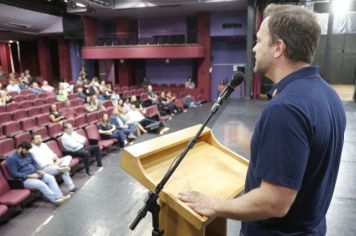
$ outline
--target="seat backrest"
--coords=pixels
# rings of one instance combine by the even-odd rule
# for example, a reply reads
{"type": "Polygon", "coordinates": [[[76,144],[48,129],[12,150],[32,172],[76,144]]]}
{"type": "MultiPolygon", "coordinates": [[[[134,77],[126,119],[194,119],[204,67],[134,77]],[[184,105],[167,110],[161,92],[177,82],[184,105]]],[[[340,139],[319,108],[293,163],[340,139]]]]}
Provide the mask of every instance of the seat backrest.
{"type": "Polygon", "coordinates": [[[19,122],[17,121],[13,121],[11,122],[10,122],[4,125],[3,130],[4,128],[4,133],[6,136],[10,136],[14,133],[19,132],[17,131],[21,131],[21,127],[19,122]]]}
{"type": "Polygon", "coordinates": [[[24,141],[31,142],[31,137],[30,133],[26,132],[22,132],[24,133],[21,133],[15,136],[15,147],[17,147],[18,146],[20,142],[24,141]]]}
{"type": "Polygon", "coordinates": [[[0,113],[0,123],[4,123],[7,122],[12,121],[12,116],[11,114],[13,113],[7,112],[4,112],[0,113]]]}
{"type": "Polygon", "coordinates": [[[20,120],[21,126],[23,130],[29,130],[34,128],[35,126],[36,128],[36,121],[34,117],[30,117],[28,118],[27,118],[20,120]]]}
{"type": "Polygon", "coordinates": [[[19,110],[13,111],[12,114],[12,119],[15,120],[19,120],[25,118],[27,115],[25,110],[21,109],[19,110]]]}
{"type": "Polygon", "coordinates": [[[42,114],[46,113],[47,115],[50,111],[50,104],[47,104],[40,106],[40,113],[42,114]]]}
{"type": "Polygon", "coordinates": [[[96,126],[97,125],[89,125],[84,128],[86,132],[88,139],[100,140],[100,136],[98,132],[98,130],[96,126]]]}
{"type": "Polygon", "coordinates": [[[17,103],[9,103],[11,104],[7,104],[6,107],[6,111],[10,112],[13,111],[20,109],[19,108],[19,104],[17,103]]]}
{"type": "Polygon", "coordinates": [[[40,126],[41,126],[45,125],[49,123],[49,115],[47,114],[41,114],[37,116],[36,117],[37,125],[40,126]]]}
{"type": "Polygon", "coordinates": [[[48,127],[48,133],[50,137],[55,137],[61,134],[62,130],[62,128],[61,124],[57,123],[51,123],[48,127]]]}
{"type": "Polygon", "coordinates": [[[89,143],[88,138],[86,133],[83,129],[79,129],[74,131],[76,132],[84,137],[85,137],[86,141],[85,140],[85,145],[88,145],[89,143]]]}
{"type": "Polygon", "coordinates": [[[30,108],[32,105],[32,101],[22,101],[24,102],[20,102],[19,105],[20,108],[30,108]]]}
{"type": "Polygon", "coordinates": [[[86,113],[87,118],[87,122],[90,123],[94,122],[99,119],[97,117],[98,114],[94,112],[92,112],[87,114],[86,113]]]}
{"type": "Polygon", "coordinates": [[[11,151],[15,149],[14,142],[15,141],[11,138],[4,138],[6,139],[1,139],[0,142],[0,157],[4,157],[10,153],[11,151]]]}
{"type": "Polygon", "coordinates": [[[79,114],[81,115],[77,115],[75,119],[75,126],[78,127],[82,126],[82,125],[86,124],[86,115],[84,114],[79,114]]]}
{"type": "Polygon", "coordinates": [[[6,165],[6,160],[5,160],[1,162],[0,165],[1,171],[3,175],[5,178],[6,179],[7,179],[11,178],[10,174],[6,165]]]}
{"type": "Polygon", "coordinates": [[[36,116],[41,113],[40,110],[41,112],[40,108],[41,110],[40,106],[32,106],[34,107],[30,107],[32,108],[28,110],[28,116],[31,117],[36,116]]]}
{"type": "Polygon", "coordinates": [[[46,143],[51,150],[57,155],[57,157],[61,158],[63,155],[61,150],[60,147],[59,147],[57,142],[53,140],[51,140],[47,142],[46,143]]]}
{"type": "MultiPolygon", "coordinates": [[[[9,185],[6,178],[3,174],[1,170],[0,172],[0,196],[8,192],[10,189],[9,185]]],[[[5,162],[4,160],[3,162],[5,162]]]]}

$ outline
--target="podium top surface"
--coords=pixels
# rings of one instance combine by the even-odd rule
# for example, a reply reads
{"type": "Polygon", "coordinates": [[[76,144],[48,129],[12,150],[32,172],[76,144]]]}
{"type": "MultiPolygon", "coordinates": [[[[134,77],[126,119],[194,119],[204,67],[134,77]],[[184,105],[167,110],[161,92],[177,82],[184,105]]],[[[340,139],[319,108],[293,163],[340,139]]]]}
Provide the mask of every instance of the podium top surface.
{"type": "MultiPolygon", "coordinates": [[[[186,206],[184,203],[177,199],[178,193],[185,190],[193,190],[222,199],[233,198],[243,190],[247,171],[248,161],[242,157],[226,148],[217,142],[210,129],[206,128],[193,148],[188,153],[165,186],[160,195],[160,199],[168,204],[185,218],[189,220],[198,228],[202,227],[207,222],[207,218],[199,215],[186,206]]],[[[187,144],[201,126],[197,125],[180,131],[163,136],[125,148],[122,155],[121,166],[125,170],[147,188],[153,191],[177,156],[183,151],[187,144]]]]}

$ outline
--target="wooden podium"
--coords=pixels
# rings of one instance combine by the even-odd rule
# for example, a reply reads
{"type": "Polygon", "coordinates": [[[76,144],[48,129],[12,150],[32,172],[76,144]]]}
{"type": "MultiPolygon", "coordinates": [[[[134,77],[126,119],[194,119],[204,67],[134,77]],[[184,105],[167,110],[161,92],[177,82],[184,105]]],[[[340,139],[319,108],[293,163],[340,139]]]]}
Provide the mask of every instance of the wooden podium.
{"type": "MultiPolygon", "coordinates": [[[[205,128],[193,149],[191,149],[176,170],[159,195],[161,208],[160,215],[160,228],[165,230],[164,236],[225,236],[227,232],[226,227],[226,219],[218,218],[209,218],[201,216],[192,210],[177,198],[179,192],[185,190],[194,190],[221,199],[230,199],[236,196],[243,190],[249,161],[224,147],[218,142],[209,128],[205,128]]],[[[162,178],[175,158],[183,151],[187,144],[200,128],[200,124],[180,131],[159,137],[128,147],[123,150],[121,162],[121,167],[148,189],[153,192],[156,186],[162,178]]]]}

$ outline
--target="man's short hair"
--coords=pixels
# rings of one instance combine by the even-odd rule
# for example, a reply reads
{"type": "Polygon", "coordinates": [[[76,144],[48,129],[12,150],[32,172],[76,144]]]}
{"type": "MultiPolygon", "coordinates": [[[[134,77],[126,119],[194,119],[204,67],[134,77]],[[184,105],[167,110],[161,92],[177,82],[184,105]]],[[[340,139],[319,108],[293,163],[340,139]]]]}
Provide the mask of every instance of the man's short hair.
{"type": "Polygon", "coordinates": [[[42,136],[40,134],[36,133],[32,133],[31,138],[32,142],[34,140],[36,136],[42,136]]]}
{"type": "Polygon", "coordinates": [[[21,141],[19,145],[18,143],[18,148],[23,148],[27,150],[27,151],[31,149],[32,147],[31,143],[30,143],[26,141],[21,141]]]}
{"type": "Polygon", "coordinates": [[[303,7],[294,5],[283,5],[269,4],[265,10],[265,17],[269,17],[268,24],[271,40],[270,44],[274,45],[279,38],[286,44],[286,56],[290,61],[297,62],[305,62],[311,64],[313,61],[316,50],[318,46],[321,32],[321,28],[317,21],[315,14],[309,10],[303,7]]]}
{"type": "Polygon", "coordinates": [[[68,128],[71,124],[69,123],[65,123],[63,126],[63,128],[64,130],[68,128]]]}

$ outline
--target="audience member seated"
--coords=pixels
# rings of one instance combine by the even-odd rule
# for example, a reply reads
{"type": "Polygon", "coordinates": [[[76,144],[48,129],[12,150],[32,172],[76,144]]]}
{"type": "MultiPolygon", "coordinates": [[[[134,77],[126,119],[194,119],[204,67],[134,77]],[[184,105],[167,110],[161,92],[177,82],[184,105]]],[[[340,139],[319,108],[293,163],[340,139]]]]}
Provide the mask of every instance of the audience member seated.
{"type": "Polygon", "coordinates": [[[83,88],[82,87],[78,87],[76,93],[77,97],[81,99],[86,100],[86,96],[83,91],[83,88]]]}
{"type": "Polygon", "coordinates": [[[34,81],[33,83],[32,81],[31,88],[32,93],[37,94],[39,94],[43,92],[43,90],[39,87],[38,83],[34,81]]]}
{"type": "Polygon", "coordinates": [[[158,102],[158,97],[153,91],[153,89],[151,85],[148,85],[147,90],[148,90],[148,94],[146,95],[148,95],[148,99],[153,103],[151,104],[157,104],[158,102]]]}
{"type": "Polygon", "coordinates": [[[0,106],[5,106],[10,103],[13,102],[13,98],[9,95],[8,96],[7,91],[3,90],[0,90],[0,106]]]}
{"type": "Polygon", "coordinates": [[[100,110],[105,110],[105,108],[97,97],[98,96],[94,95],[90,97],[87,97],[86,99],[86,103],[84,105],[84,109],[88,112],[92,112],[100,110]]]}
{"type": "Polygon", "coordinates": [[[74,87],[75,86],[71,85],[67,82],[66,82],[65,78],[64,80],[63,78],[59,84],[59,88],[57,89],[62,90],[64,90],[65,91],[67,95],[73,93],[74,87]]]}
{"type": "Polygon", "coordinates": [[[63,195],[54,177],[48,174],[41,170],[39,165],[37,164],[32,155],[29,151],[31,148],[31,144],[23,140],[18,146],[16,150],[6,159],[6,164],[10,175],[14,178],[19,179],[23,181],[24,187],[31,189],[35,189],[39,191],[50,201],[58,205],[62,204],[65,201],[70,197],[70,195],[64,196],[63,195]]]}
{"type": "MultiPolygon", "coordinates": [[[[131,125],[131,124],[135,125],[137,136],[140,137],[141,135],[141,133],[147,133],[147,132],[143,126],[138,122],[131,120],[131,118],[128,113],[130,111],[124,107],[124,108],[119,108],[119,112],[120,112],[122,120],[123,120],[125,124],[131,125]],[[121,109],[121,112],[120,110],[121,109]]],[[[130,104],[130,106],[133,106],[133,105],[130,104]]],[[[131,107],[130,108],[131,111],[131,107]]]]}
{"type": "Polygon", "coordinates": [[[30,74],[30,72],[27,68],[24,72],[24,74],[26,78],[26,79],[29,83],[30,84],[35,81],[35,77],[34,79],[30,74]]]}
{"type": "Polygon", "coordinates": [[[187,79],[186,83],[185,84],[185,88],[194,89],[195,88],[195,84],[192,80],[191,76],[190,75],[187,79]]]}
{"type": "MultiPolygon", "coordinates": [[[[150,118],[145,117],[141,111],[134,105],[132,103],[130,111],[127,112],[127,114],[130,120],[134,122],[138,122],[145,130],[147,126],[152,124],[158,121],[156,121],[150,118]]],[[[146,130],[142,132],[146,133],[148,131],[146,130]]]]}
{"type": "Polygon", "coordinates": [[[126,110],[130,110],[131,108],[130,98],[126,98],[124,101],[124,102],[122,107],[126,109],[126,110]]]}
{"type": "Polygon", "coordinates": [[[18,78],[19,82],[19,86],[21,89],[25,89],[29,87],[30,83],[30,81],[29,81],[27,76],[25,76],[25,73],[21,73],[19,79],[18,78]]]}
{"type": "Polygon", "coordinates": [[[64,107],[61,109],[61,113],[64,118],[67,119],[74,119],[77,115],[76,111],[71,107],[71,103],[68,99],[65,103],[64,107]]]}
{"type": "Polygon", "coordinates": [[[149,81],[146,77],[142,79],[144,80],[141,82],[141,86],[142,88],[146,88],[150,85],[149,81]]]}
{"type": "Polygon", "coordinates": [[[60,102],[63,102],[68,100],[68,94],[65,90],[61,89],[59,89],[58,94],[56,96],[56,100],[60,102]]]}
{"type": "Polygon", "coordinates": [[[34,134],[32,137],[32,148],[29,150],[35,160],[39,166],[41,171],[43,171],[48,174],[53,175],[61,174],[61,176],[66,186],[70,192],[75,192],[76,188],[71,178],[69,173],[71,169],[70,165],[72,158],[69,154],[60,159],[56,155],[48,146],[46,143],[42,143],[42,137],[38,134],[34,134]]]}
{"type": "Polygon", "coordinates": [[[115,126],[117,130],[119,130],[123,131],[125,135],[126,135],[129,142],[134,140],[138,137],[135,136],[136,130],[136,128],[134,124],[126,124],[123,120],[121,116],[121,114],[118,108],[114,108],[113,111],[113,113],[110,119],[110,123],[115,126]]]}
{"type": "Polygon", "coordinates": [[[19,84],[16,83],[15,79],[9,79],[9,83],[6,88],[7,92],[15,92],[20,93],[21,91],[21,87],[20,89],[19,84]]]}
{"type": "Polygon", "coordinates": [[[50,122],[55,123],[61,123],[59,124],[63,125],[63,120],[67,119],[57,110],[57,108],[56,104],[52,104],[50,107],[50,111],[49,118],[50,122]]]}
{"type": "Polygon", "coordinates": [[[53,87],[49,85],[47,80],[45,80],[42,82],[42,86],[41,89],[45,92],[52,92],[54,91],[54,87],[53,87]]]}
{"type": "Polygon", "coordinates": [[[190,94],[186,95],[183,99],[183,102],[184,106],[189,107],[187,108],[192,108],[200,106],[199,105],[199,103],[195,103],[192,98],[190,94]]]}
{"type": "Polygon", "coordinates": [[[90,96],[95,95],[96,91],[95,87],[91,85],[87,79],[84,80],[83,88],[84,86],[84,91],[83,91],[86,96],[90,96]]]}
{"type": "Polygon", "coordinates": [[[77,79],[76,83],[79,85],[83,85],[84,84],[85,76],[84,76],[81,74],[80,74],[77,79]]]}
{"type": "Polygon", "coordinates": [[[125,133],[121,130],[117,130],[116,127],[109,122],[109,115],[106,113],[104,113],[100,123],[97,125],[99,134],[100,134],[100,137],[105,140],[112,139],[117,139],[118,141],[119,147],[124,147],[124,146],[127,142],[125,133]]]}
{"type": "Polygon", "coordinates": [[[173,115],[177,113],[177,111],[174,104],[173,105],[173,100],[168,100],[167,96],[166,98],[166,94],[163,90],[160,95],[160,103],[164,110],[168,110],[169,112],[169,114],[173,115]]]}
{"type": "Polygon", "coordinates": [[[102,154],[98,145],[92,145],[84,146],[85,142],[86,142],[86,138],[74,131],[73,130],[72,125],[69,123],[65,123],[64,126],[64,133],[61,138],[61,141],[63,146],[66,151],[71,152],[72,156],[80,157],[83,158],[84,165],[86,174],[90,176],[91,175],[90,170],[90,159],[93,154],[96,157],[97,167],[102,167],[102,154]]]}

